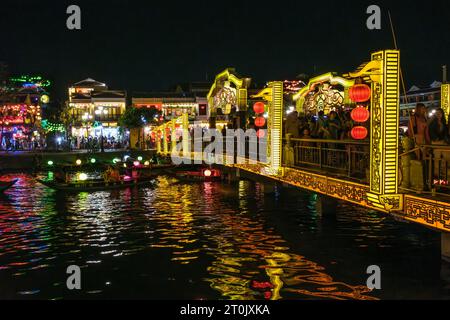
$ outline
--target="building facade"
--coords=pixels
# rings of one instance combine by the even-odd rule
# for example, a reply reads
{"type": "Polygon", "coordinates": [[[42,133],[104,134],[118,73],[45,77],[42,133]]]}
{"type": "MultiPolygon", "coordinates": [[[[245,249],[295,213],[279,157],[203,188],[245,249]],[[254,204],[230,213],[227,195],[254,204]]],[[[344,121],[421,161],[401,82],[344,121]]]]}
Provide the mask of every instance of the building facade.
{"type": "Polygon", "coordinates": [[[415,85],[408,90],[406,94],[401,95],[400,100],[400,119],[401,125],[406,126],[409,120],[409,115],[415,112],[416,107],[418,103],[423,103],[427,108],[430,113],[429,116],[431,116],[434,109],[440,108],[441,102],[441,89],[442,83],[438,81],[434,81],[433,83],[428,86],[424,87],[415,85]]]}
{"type": "Polygon", "coordinates": [[[31,150],[44,145],[43,138],[43,133],[41,129],[42,111],[47,105],[50,99],[46,91],[46,87],[51,83],[45,80],[40,77],[21,76],[2,80],[0,95],[0,148],[3,150],[31,150]]]}
{"type": "Polygon", "coordinates": [[[68,103],[72,126],[71,131],[71,136],[77,139],[88,138],[98,138],[102,137],[109,142],[113,141],[117,141],[123,138],[123,134],[119,131],[119,119],[124,114],[126,107],[126,91],[109,90],[106,84],[102,83],[90,78],[89,78],[72,85],[69,89],[69,99],[68,103]]]}

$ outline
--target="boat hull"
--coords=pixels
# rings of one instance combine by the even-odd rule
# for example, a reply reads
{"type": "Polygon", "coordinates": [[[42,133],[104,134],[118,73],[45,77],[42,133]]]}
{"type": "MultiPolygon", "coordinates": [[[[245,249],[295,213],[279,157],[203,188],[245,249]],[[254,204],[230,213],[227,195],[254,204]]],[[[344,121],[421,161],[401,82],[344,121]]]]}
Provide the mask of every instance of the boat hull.
{"type": "Polygon", "coordinates": [[[3,192],[9,189],[17,183],[18,179],[14,179],[14,180],[7,182],[0,182],[0,192],[3,192]]]}
{"type": "Polygon", "coordinates": [[[58,191],[73,192],[84,192],[103,191],[119,189],[123,189],[133,187],[143,186],[151,184],[155,181],[154,178],[150,178],[143,180],[135,180],[129,181],[111,182],[108,183],[104,182],[87,182],[71,184],[61,183],[56,182],[52,181],[48,181],[37,179],[38,182],[50,188],[58,191]]]}

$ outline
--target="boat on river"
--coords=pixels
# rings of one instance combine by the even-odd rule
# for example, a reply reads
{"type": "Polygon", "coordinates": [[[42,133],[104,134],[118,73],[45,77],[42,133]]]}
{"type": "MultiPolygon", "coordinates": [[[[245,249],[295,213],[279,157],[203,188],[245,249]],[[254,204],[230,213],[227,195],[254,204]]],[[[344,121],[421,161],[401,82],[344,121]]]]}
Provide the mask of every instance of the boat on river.
{"type": "Polygon", "coordinates": [[[5,191],[9,189],[17,183],[18,179],[14,179],[10,181],[0,181],[0,193],[5,191]]]}
{"type": "Polygon", "coordinates": [[[195,168],[197,169],[191,169],[185,170],[181,169],[179,170],[174,170],[171,174],[181,181],[192,182],[207,182],[222,181],[222,175],[220,170],[207,168],[195,168]]]}
{"type": "Polygon", "coordinates": [[[73,192],[86,192],[103,191],[119,189],[123,189],[132,187],[136,187],[150,185],[155,182],[155,176],[148,176],[148,177],[136,179],[132,178],[128,179],[122,179],[118,181],[106,181],[103,179],[95,179],[83,181],[67,182],[62,182],[55,180],[35,179],[40,183],[50,188],[58,191],[73,192]]]}

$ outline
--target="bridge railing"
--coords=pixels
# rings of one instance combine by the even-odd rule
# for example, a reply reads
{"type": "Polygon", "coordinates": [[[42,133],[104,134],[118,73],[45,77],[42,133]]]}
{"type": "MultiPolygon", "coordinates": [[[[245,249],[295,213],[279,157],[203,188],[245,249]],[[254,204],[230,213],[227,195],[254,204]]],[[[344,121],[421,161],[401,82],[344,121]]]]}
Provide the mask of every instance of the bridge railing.
{"type": "Polygon", "coordinates": [[[450,195],[450,145],[442,145],[435,144],[431,145],[422,145],[401,154],[400,157],[401,187],[405,189],[409,188],[415,191],[436,192],[441,193],[446,195],[450,195]]]}
{"type": "Polygon", "coordinates": [[[322,173],[327,173],[359,180],[362,182],[368,182],[369,178],[370,158],[370,152],[369,143],[363,142],[336,140],[312,139],[296,139],[290,138],[284,140],[284,162],[286,166],[302,169],[309,169],[318,171],[322,173]]]}

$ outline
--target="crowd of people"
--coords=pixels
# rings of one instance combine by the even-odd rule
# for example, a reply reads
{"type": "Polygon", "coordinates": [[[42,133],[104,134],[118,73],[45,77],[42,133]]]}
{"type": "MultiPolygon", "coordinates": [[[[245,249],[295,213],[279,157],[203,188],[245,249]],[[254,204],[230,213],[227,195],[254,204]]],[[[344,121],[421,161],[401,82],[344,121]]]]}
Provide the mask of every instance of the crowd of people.
{"type": "Polygon", "coordinates": [[[69,142],[71,150],[77,149],[78,150],[92,150],[109,149],[120,149],[128,146],[123,143],[114,137],[94,137],[91,136],[87,137],[81,137],[69,138],[69,142]]]}
{"type": "Polygon", "coordinates": [[[336,140],[346,140],[351,139],[351,131],[354,125],[354,124],[349,111],[330,111],[327,116],[323,111],[319,112],[317,116],[311,115],[300,116],[296,110],[287,115],[286,121],[284,126],[285,130],[285,134],[290,134],[292,138],[336,140]]]}
{"type": "MultiPolygon", "coordinates": [[[[441,146],[450,145],[450,129],[447,122],[444,111],[440,108],[434,110],[430,114],[424,104],[419,103],[416,107],[415,113],[410,116],[408,128],[408,135],[414,142],[416,146],[430,145],[441,146]]],[[[423,158],[423,154],[419,154],[419,158],[423,158]]]]}

